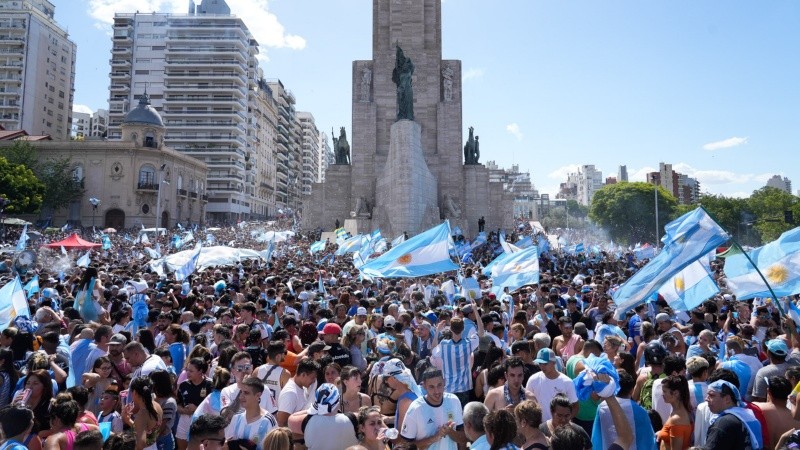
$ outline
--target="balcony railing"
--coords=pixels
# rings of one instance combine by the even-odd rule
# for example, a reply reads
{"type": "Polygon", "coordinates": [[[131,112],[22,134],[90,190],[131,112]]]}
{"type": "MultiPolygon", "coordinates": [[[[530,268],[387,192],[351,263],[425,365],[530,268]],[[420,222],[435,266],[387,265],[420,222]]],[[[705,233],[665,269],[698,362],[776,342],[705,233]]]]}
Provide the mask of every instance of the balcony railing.
{"type": "Polygon", "coordinates": [[[186,197],[188,193],[186,189],[177,189],[177,194],[182,197],[186,197]]]}
{"type": "Polygon", "coordinates": [[[139,190],[152,191],[158,191],[158,184],[154,182],[144,182],[140,181],[137,185],[137,189],[139,190]]]}

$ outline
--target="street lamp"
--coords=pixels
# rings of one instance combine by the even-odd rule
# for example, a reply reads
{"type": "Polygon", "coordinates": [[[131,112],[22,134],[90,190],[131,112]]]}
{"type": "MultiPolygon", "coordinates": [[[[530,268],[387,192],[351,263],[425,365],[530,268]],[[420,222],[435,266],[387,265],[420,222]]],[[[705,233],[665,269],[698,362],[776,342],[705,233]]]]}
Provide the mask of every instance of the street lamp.
{"type": "MultiPolygon", "coordinates": [[[[0,197],[0,221],[1,223],[3,219],[2,216],[5,208],[10,202],[10,201],[4,197],[0,197]]],[[[5,236],[5,223],[2,223],[2,237],[4,240],[5,236]]]]}
{"type": "Polygon", "coordinates": [[[166,164],[161,164],[159,172],[159,181],[157,185],[157,207],[155,223],[156,240],[158,240],[159,232],[159,224],[161,212],[161,187],[162,183],[169,185],[169,182],[163,180],[163,173],[166,167],[166,164]]]}
{"type": "Polygon", "coordinates": [[[93,211],[92,226],[94,230],[95,227],[95,220],[96,212],[97,208],[101,202],[99,199],[93,197],[89,199],[89,203],[92,205],[93,211]]]}

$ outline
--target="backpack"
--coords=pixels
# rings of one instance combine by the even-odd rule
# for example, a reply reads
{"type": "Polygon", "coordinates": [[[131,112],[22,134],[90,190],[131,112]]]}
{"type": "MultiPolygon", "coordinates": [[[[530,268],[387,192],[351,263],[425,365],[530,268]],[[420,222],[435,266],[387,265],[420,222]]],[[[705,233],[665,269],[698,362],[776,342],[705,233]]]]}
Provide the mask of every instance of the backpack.
{"type": "Polygon", "coordinates": [[[640,399],[639,403],[645,410],[649,410],[653,409],[652,393],[653,385],[655,380],[665,378],[665,374],[663,373],[656,377],[653,377],[652,373],[648,375],[648,378],[643,385],[640,395],[640,399]]]}

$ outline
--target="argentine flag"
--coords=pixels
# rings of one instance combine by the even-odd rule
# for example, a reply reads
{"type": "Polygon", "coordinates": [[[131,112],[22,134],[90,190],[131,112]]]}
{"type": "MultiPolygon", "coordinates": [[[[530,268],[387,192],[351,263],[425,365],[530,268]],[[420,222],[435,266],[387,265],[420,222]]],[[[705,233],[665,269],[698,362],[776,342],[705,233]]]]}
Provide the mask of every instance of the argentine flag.
{"type": "Polygon", "coordinates": [[[345,240],[336,251],[335,254],[337,256],[342,256],[346,254],[361,250],[364,244],[365,236],[360,234],[345,240]]]}
{"type": "Polygon", "coordinates": [[[533,245],[533,241],[531,236],[526,236],[520,239],[519,239],[515,245],[519,248],[522,249],[529,247],[533,245]]]}
{"type": "Polygon", "coordinates": [[[40,291],[39,281],[39,277],[40,276],[36,275],[23,286],[23,289],[26,293],[27,298],[29,298],[40,291]]]}
{"type": "Polygon", "coordinates": [[[325,249],[326,241],[324,241],[320,240],[313,243],[311,245],[309,249],[310,254],[312,254],[323,251],[325,249]]]}
{"type": "MultiPolygon", "coordinates": [[[[788,296],[800,293],[800,226],[782,234],[777,240],[755,249],[747,253],[771,286],[776,296],[781,297],[788,296]]],[[[757,297],[771,297],[772,295],[759,274],[743,254],[737,254],[726,258],[724,270],[729,288],[741,300],[757,297]]]]}
{"type": "Polygon", "coordinates": [[[449,222],[445,221],[441,224],[422,233],[398,245],[379,257],[366,263],[360,270],[368,276],[388,278],[397,277],[415,277],[456,270],[460,267],[450,259],[449,251],[450,239],[450,231],[449,222]]]}
{"type": "Polygon", "coordinates": [[[491,272],[494,286],[508,287],[510,291],[514,291],[522,286],[530,284],[535,284],[539,282],[539,270],[538,249],[533,246],[512,254],[493,266],[491,272]]]}
{"type": "Polygon", "coordinates": [[[275,249],[275,244],[274,237],[273,239],[269,241],[267,247],[264,251],[260,252],[259,253],[263,259],[267,262],[270,262],[271,259],[275,249]]]}
{"type": "Polygon", "coordinates": [[[102,238],[102,248],[103,250],[107,250],[111,249],[112,244],[109,236],[103,233],[102,238]]]}
{"type": "Polygon", "coordinates": [[[338,228],[334,231],[337,237],[337,243],[340,244],[347,240],[348,236],[349,238],[349,233],[343,227],[339,227],[341,228],[338,228]]]}
{"type": "Polygon", "coordinates": [[[24,316],[30,318],[30,312],[24,291],[18,276],[15,279],[5,284],[0,291],[0,331],[4,330],[9,327],[17,316],[24,316]]]}
{"type": "Polygon", "coordinates": [[[89,266],[91,262],[90,256],[91,250],[89,250],[75,262],[78,267],[83,267],[85,268],[89,266]]]}
{"type": "Polygon", "coordinates": [[[399,245],[405,241],[405,235],[403,234],[401,234],[392,241],[391,242],[392,247],[395,247],[399,245]]]}
{"type": "Polygon", "coordinates": [[[17,251],[21,251],[25,250],[27,242],[29,239],[29,237],[27,233],[27,224],[25,224],[22,233],[21,233],[17,243],[16,248],[17,251]]]}
{"type": "Polygon", "coordinates": [[[695,308],[719,292],[719,288],[711,276],[710,269],[711,254],[707,254],[689,265],[664,284],[658,291],[672,309],[678,311],[689,311],[695,308]]]}
{"type": "MultiPolygon", "coordinates": [[[[639,450],[655,450],[658,448],[656,444],[655,437],[647,411],[632,400],[628,399],[616,398],[633,430],[633,445],[630,447],[639,450]]],[[[593,448],[602,449],[608,448],[617,438],[617,432],[612,419],[607,403],[604,402],[599,405],[597,413],[595,416],[592,435],[592,444],[593,448]]]]}
{"type": "Polygon", "coordinates": [[[177,269],[175,273],[175,277],[176,281],[182,281],[194,272],[197,266],[202,247],[202,246],[199,242],[196,246],[194,255],[181,267],[177,269]]]}
{"type": "Polygon", "coordinates": [[[661,241],[665,244],[662,251],[646,265],[638,271],[613,293],[613,300],[618,305],[614,315],[618,320],[622,319],[627,311],[642,303],[674,276],[690,264],[707,254],[729,239],[728,235],[702,208],[698,208],[665,225],[665,234],[661,241]]]}
{"type": "Polygon", "coordinates": [[[474,250],[476,248],[484,244],[487,240],[487,236],[485,232],[480,232],[476,237],[474,241],[470,244],[470,249],[474,250]]]}

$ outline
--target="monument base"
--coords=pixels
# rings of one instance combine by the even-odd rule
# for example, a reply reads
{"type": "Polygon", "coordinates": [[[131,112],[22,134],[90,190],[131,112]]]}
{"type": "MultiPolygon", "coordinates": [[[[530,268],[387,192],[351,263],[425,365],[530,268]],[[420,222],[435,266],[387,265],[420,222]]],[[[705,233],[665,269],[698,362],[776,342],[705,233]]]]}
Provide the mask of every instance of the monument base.
{"type": "Polygon", "coordinates": [[[373,213],[374,221],[373,226],[379,227],[385,236],[396,236],[406,231],[412,236],[426,230],[439,222],[436,179],[429,169],[423,154],[420,124],[409,120],[401,120],[392,124],[390,134],[390,146],[385,165],[376,183],[376,209],[373,213]]]}

